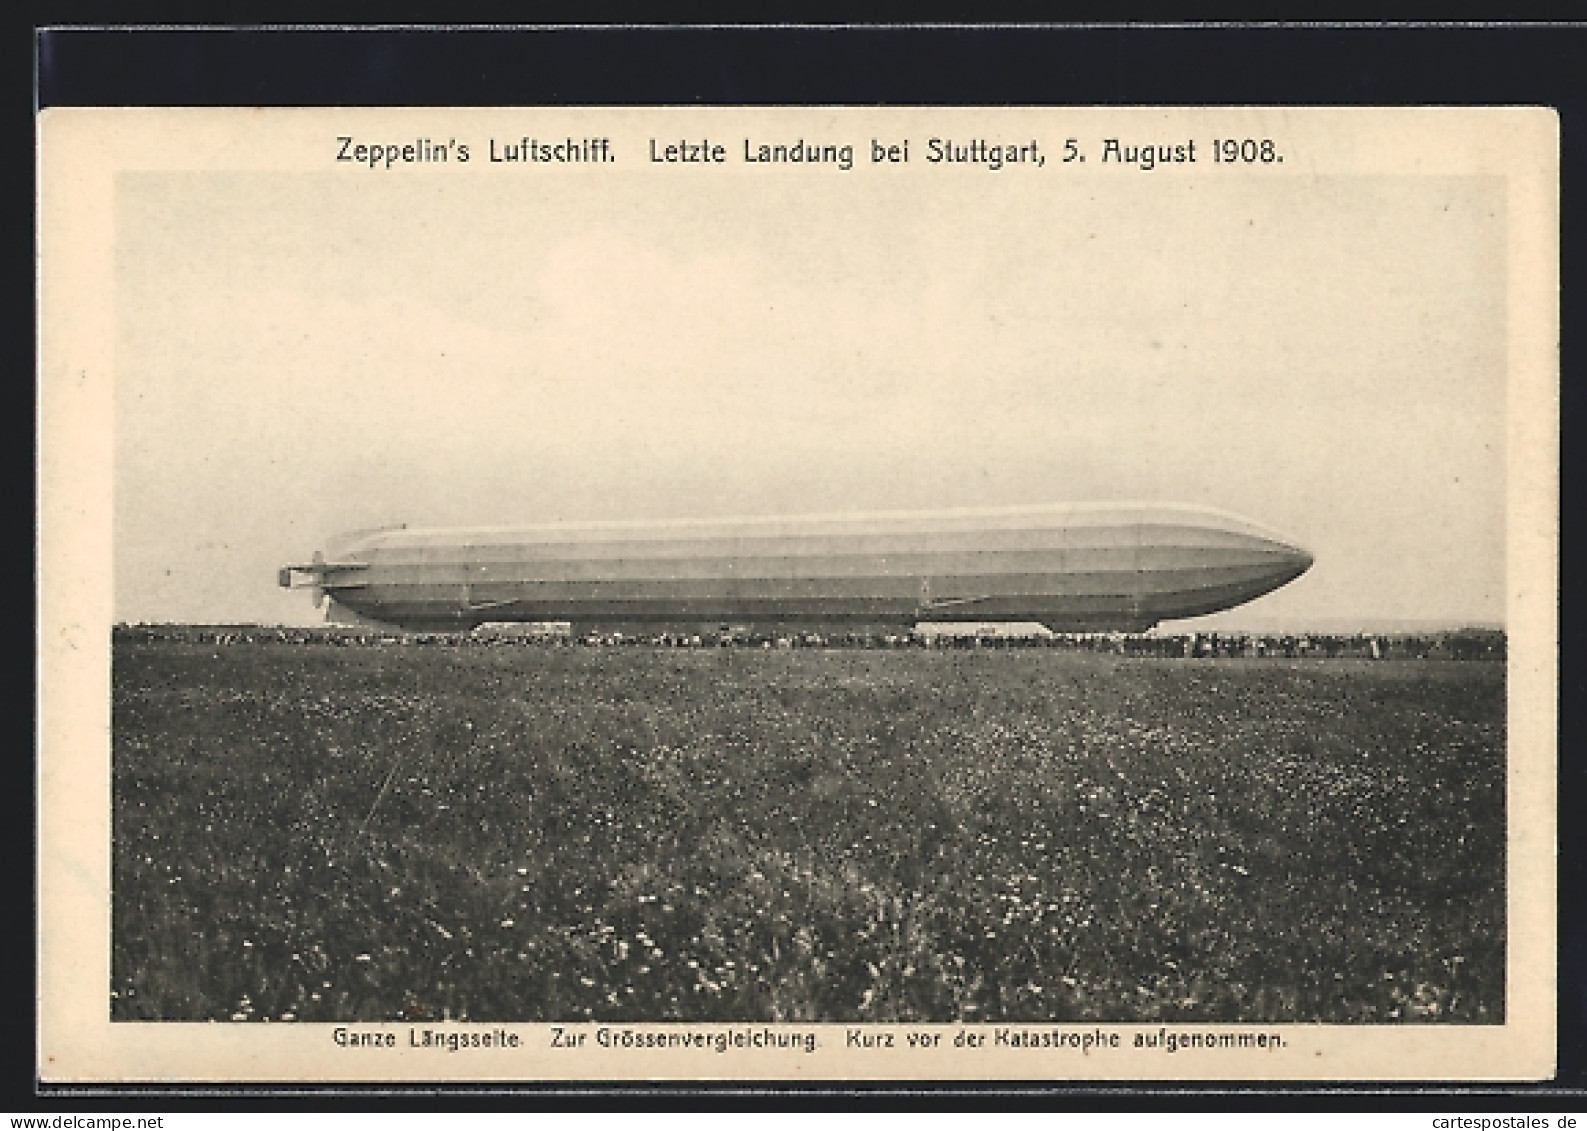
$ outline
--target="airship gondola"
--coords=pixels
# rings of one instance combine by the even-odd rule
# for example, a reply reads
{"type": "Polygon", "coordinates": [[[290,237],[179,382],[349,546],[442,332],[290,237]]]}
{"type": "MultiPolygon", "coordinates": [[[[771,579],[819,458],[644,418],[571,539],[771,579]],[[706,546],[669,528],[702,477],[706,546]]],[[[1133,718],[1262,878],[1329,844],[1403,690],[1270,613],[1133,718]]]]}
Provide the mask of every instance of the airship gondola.
{"type": "Polygon", "coordinates": [[[1231,514],[1201,507],[1142,504],[1070,504],[985,509],[786,517],[458,528],[386,528],[341,536],[309,562],[282,568],[279,584],[330,597],[332,617],[423,630],[466,630],[488,622],[568,622],[582,626],[677,626],[720,623],[841,627],[956,622],[1035,621],[1055,631],[1143,631],[1159,622],[1226,610],[1272,591],[1306,572],[1313,557],[1287,538],[1231,514]]]}

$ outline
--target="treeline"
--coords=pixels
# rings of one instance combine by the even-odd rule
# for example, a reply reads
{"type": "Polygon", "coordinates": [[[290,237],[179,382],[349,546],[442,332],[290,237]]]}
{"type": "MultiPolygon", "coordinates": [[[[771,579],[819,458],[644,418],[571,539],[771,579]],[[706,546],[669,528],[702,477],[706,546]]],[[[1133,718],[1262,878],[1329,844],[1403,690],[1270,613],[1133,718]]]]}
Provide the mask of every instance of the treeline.
{"type": "Polygon", "coordinates": [[[1471,629],[1419,634],[1278,634],[1222,633],[1141,634],[1105,633],[1054,634],[1050,636],[929,632],[751,632],[731,630],[696,633],[650,633],[538,631],[405,632],[356,627],[291,627],[157,624],[115,626],[117,642],[170,641],[204,645],[311,644],[345,647],[604,647],[787,649],[791,648],[1060,650],[1161,658],[1302,658],[1501,660],[1507,655],[1507,639],[1503,630],[1471,629]]]}

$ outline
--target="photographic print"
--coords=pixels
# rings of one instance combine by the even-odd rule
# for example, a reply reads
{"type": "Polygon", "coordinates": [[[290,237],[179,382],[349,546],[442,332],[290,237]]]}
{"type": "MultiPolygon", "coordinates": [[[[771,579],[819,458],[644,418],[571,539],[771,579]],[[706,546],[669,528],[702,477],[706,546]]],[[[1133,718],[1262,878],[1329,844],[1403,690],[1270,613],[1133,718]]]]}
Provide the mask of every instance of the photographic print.
{"type": "Polygon", "coordinates": [[[1552,1063],[1557,207],[1556,118],[1534,109],[549,108],[485,110],[48,110],[41,124],[42,1064],[63,1079],[1538,1078],[1552,1063]]]}

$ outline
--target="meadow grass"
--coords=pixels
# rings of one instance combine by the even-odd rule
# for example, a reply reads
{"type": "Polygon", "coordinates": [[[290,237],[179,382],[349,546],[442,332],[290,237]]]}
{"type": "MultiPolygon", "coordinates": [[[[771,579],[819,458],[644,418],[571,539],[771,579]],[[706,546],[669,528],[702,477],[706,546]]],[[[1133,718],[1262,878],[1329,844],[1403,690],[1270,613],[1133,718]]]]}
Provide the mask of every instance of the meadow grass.
{"type": "Polygon", "coordinates": [[[1052,651],[791,651],[198,644],[118,639],[114,652],[112,1017],[119,1019],[350,1020],[1151,1020],[1501,1023],[1505,938],[1504,669],[1502,663],[1142,659],[1052,651]]]}

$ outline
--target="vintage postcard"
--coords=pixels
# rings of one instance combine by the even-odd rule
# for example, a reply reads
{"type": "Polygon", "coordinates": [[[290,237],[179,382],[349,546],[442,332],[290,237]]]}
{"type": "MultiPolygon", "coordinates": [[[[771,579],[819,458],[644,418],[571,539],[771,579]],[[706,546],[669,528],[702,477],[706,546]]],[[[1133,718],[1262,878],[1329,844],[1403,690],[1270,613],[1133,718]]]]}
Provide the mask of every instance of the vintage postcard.
{"type": "Polygon", "coordinates": [[[40,118],[39,1067],[46,1082],[829,1080],[1541,1080],[1554,1072],[1559,122],[1548,108],[608,108],[554,109],[49,109],[40,118]]]}

